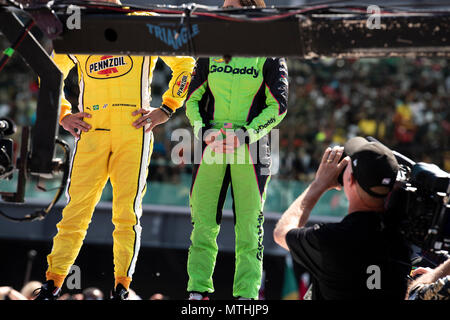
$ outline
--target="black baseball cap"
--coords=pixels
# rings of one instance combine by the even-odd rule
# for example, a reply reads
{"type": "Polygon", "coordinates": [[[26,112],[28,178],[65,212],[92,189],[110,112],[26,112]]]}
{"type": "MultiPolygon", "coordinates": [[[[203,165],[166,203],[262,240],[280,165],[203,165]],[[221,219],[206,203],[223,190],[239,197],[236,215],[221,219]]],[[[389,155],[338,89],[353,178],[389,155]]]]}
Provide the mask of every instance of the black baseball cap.
{"type": "Polygon", "coordinates": [[[399,168],[398,163],[392,151],[378,141],[370,141],[362,137],[355,137],[347,141],[344,147],[344,151],[351,159],[351,163],[354,177],[363,190],[373,197],[381,198],[386,196],[392,189],[396,179],[399,168]]]}

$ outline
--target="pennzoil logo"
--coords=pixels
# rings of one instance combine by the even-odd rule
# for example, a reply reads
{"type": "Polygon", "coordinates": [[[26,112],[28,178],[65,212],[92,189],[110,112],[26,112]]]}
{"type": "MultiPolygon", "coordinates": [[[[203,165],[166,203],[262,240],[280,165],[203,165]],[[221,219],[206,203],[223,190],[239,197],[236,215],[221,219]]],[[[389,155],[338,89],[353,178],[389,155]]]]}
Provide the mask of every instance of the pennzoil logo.
{"type": "Polygon", "coordinates": [[[177,78],[174,87],[173,85],[172,94],[173,96],[177,96],[181,98],[185,97],[188,91],[189,86],[191,77],[190,73],[186,72],[182,72],[177,78]]]}
{"type": "Polygon", "coordinates": [[[130,56],[113,56],[106,55],[102,56],[89,56],[86,62],[86,72],[89,77],[97,79],[107,79],[120,77],[127,74],[132,69],[133,65],[133,61],[130,56]]]}

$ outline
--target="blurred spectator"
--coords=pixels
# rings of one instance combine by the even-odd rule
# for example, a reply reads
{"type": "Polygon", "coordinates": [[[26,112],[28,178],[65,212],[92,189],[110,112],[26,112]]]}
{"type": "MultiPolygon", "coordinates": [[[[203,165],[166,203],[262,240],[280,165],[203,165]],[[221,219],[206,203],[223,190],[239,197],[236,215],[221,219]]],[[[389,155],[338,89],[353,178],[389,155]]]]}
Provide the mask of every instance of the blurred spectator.
{"type": "Polygon", "coordinates": [[[104,295],[103,293],[100,289],[93,287],[91,287],[84,290],[83,291],[83,300],[102,300],[104,299],[104,295]]]}
{"type": "Polygon", "coordinates": [[[57,300],[72,300],[72,295],[68,293],[65,293],[61,295],[57,300]]]}
{"type": "Polygon", "coordinates": [[[71,293],[65,293],[61,295],[57,300],[79,300],[77,301],[85,300],[84,297],[85,296],[81,293],[69,294],[71,293]]]}
{"type": "Polygon", "coordinates": [[[132,289],[127,290],[129,291],[128,300],[142,300],[142,299],[138,294],[137,296],[136,292],[132,289]]]}
{"type": "Polygon", "coordinates": [[[149,299],[150,300],[168,300],[168,297],[161,293],[156,293],[152,295],[149,299]]]}
{"type": "Polygon", "coordinates": [[[81,293],[77,293],[72,295],[70,300],[84,300],[84,295],[81,293]]]}
{"type": "Polygon", "coordinates": [[[7,286],[2,286],[4,287],[0,287],[0,300],[29,300],[19,292],[15,290],[11,287],[7,286]]]}
{"type": "Polygon", "coordinates": [[[24,285],[24,286],[21,290],[21,294],[29,300],[33,300],[35,296],[34,293],[36,289],[41,288],[42,284],[41,282],[37,281],[31,281],[24,285]]]}

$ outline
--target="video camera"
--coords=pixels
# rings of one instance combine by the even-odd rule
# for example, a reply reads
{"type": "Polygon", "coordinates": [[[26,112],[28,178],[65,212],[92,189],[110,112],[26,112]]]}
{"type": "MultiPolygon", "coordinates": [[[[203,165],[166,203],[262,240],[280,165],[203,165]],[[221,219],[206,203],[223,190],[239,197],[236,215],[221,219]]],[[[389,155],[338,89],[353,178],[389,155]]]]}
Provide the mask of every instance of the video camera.
{"type": "MultiPolygon", "coordinates": [[[[398,228],[407,241],[421,248],[424,252],[445,253],[450,250],[450,174],[442,170],[436,165],[421,162],[417,163],[396,151],[392,151],[399,164],[399,171],[393,189],[386,198],[384,220],[387,225],[398,228]]],[[[343,185],[343,169],[338,178],[338,182],[343,185]]],[[[367,137],[366,140],[381,143],[372,137],[367,137]]],[[[341,160],[347,155],[343,153],[341,160]]]]}
{"type": "Polygon", "coordinates": [[[5,137],[14,134],[16,131],[16,127],[14,123],[10,119],[6,118],[2,118],[0,121],[0,179],[11,179],[14,168],[13,157],[13,144],[14,146],[13,140],[5,137]]]}
{"type": "MultiPolygon", "coordinates": [[[[0,118],[0,180],[6,179],[11,180],[17,171],[17,177],[16,190],[12,192],[0,191],[0,196],[3,201],[17,203],[23,203],[25,200],[25,187],[30,174],[38,178],[53,178],[53,174],[63,172],[61,183],[55,196],[49,205],[44,209],[36,211],[23,217],[16,217],[8,215],[0,209],[0,216],[12,221],[18,222],[40,220],[45,217],[62,195],[68,179],[69,169],[69,162],[70,148],[66,142],[55,137],[54,144],[60,146],[64,152],[64,159],[52,159],[51,165],[52,175],[44,173],[35,174],[29,169],[32,162],[30,146],[30,127],[26,126],[22,127],[21,134],[20,151],[18,155],[14,147],[14,141],[7,137],[16,133],[17,127],[11,119],[5,118],[0,118]]],[[[40,185],[36,186],[43,191],[48,191],[40,185]]]]}
{"type": "Polygon", "coordinates": [[[436,252],[441,251],[449,251],[450,247],[450,174],[442,170],[437,165],[420,162],[416,163],[399,153],[394,152],[400,167],[396,182],[392,191],[386,201],[386,207],[387,211],[386,218],[392,220],[398,224],[401,232],[408,241],[426,251],[436,252]]]}

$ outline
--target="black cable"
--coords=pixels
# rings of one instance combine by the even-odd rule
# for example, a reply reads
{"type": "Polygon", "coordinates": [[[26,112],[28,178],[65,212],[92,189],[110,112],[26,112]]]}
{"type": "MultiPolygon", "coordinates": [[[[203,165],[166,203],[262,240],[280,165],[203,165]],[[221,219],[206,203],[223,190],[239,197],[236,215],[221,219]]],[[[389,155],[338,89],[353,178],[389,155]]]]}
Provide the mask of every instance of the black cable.
{"type": "Polygon", "coordinates": [[[196,56],[196,52],[195,47],[193,40],[192,33],[192,27],[190,17],[191,19],[191,15],[195,10],[196,8],[194,3],[193,8],[192,8],[188,5],[185,10],[186,18],[186,27],[188,31],[188,47],[189,55],[192,56],[196,56]]]}
{"type": "Polygon", "coordinates": [[[183,27],[185,27],[187,32],[188,55],[192,56],[196,56],[196,52],[195,45],[193,41],[192,30],[191,20],[190,19],[193,12],[197,9],[197,5],[195,4],[190,4],[186,5],[183,5],[184,9],[184,13],[182,14],[177,32],[176,32],[174,37],[175,41],[176,41],[181,34],[181,31],[183,27]]]}
{"type": "Polygon", "coordinates": [[[13,0],[5,0],[8,4],[18,9],[22,10],[24,9],[22,4],[19,3],[13,0]]]}
{"type": "Polygon", "coordinates": [[[2,70],[5,66],[14,53],[29,33],[32,27],[34,26],[35,22],[34,20],[30,20],[25,27],[23,31],[19,36],[15,42],[8,48],[3,51],[3,55],[1,59],[0,60],[0,73],[2,70]]]}
{"type": "Polygon", "coordinates": [[[58,191],[53,200],[49,205],[46,210],[46,214],[50,211],[54,204],[56,204],[64,192],[65,189],[67,184],[67,181],[69,177],[70,165],[69,163],[70,149],[68,145],[64,140],[56,139],[55,143],[63,148],[64,154],[64,158],[62,166],[63,175],[62,180],[61,186],[59,187],[58,191]]]}
{"type": "MultiPolygon", "coordinates": [[[[447,13],[450,9],[450,5],[437,2],[427,2],[417,3],[413,1],[404,3],[384,3],[380,4],[372,3],[367,3],[354,0],[347,1],[337,0],[331,0],[305,4],[304,5],[275,7],[273,6],[265,8],[255,8],[264,13],[271,10],[285,11],[308,10],[314,7],[321,6],[330,9],[339,9],[343,10],[351,8],[366,8],[370,5],[376,5],[387,10],[407,10],[414,13],[423,12],[420,8],[423,7],[427,8],[426,12],[434,12],[430,7],[439,8],[446,8],[447,13]]],[[[99,1],[83,1],[55,0],[51,6],[52,9],[61,8],[65,8],[69,5],[76,5],[85,8],[110,10],[108,11],[116,12],[151,11],[172,14],[182,14],[184,10],[184,6],[166,5],[142,5],[107,3],[99,1]]],[[[193,3],[187,5],[192,5],[201,10],[200,15],[204,12],[216,12],[219,19],[231,14],[226,12],[234,12],[242,10],[242,8],[234,8],[224,10],[217,6],[211,6],[201,5],[193,3]]],[[[34,3],[30,6],[24,7],[19,3],[14,0],[6,0],[10,5],[25,11],[30,9],[48,8],[48,4],[40,3],[34,3]]]]}
{"type": "MultiPolygon", "coordinates": [[[[254,18],[235,17],[232,13],[243,11],[242,8],[228,9],[226,11],[220,10],[216,7],[203,6],[195,4],[191,4],[180,6],[161,5],[139,6],[130,6],[124,7],[107,3],[105,4],[90,2],[70,2],[71,4],[78,5],[78,4],[82,7],[93,9],[104,9],[113,12],[118,12],[127,13],[143,11],[150,11],[162,14],[186,14],[186,7],[194,6],[194,10],[191,11],[191,16],[196,9],[204,9],[194,14],[200,16],[204,16],[219,19],[238,22],[247,21],[258,21],[254,18]]],[[[276,20],[278,16],[293,15],[308,11],[313,11],[317,6],[305,6],[304,9],[298,10],[298,8],[291,8],[286,11],[293,11],[291,12],[273,16],[276,20]]],[[[257,8],[255,12],[263,12],[271,9],[257,8]]],[[[270,16],[265,15],[265,20],[269,20],[270,16]]],[[[56,4],[61,7],[61,1],[56,4]]],[[[319,8],[323,9],[324,5],[319,8]]]]}
{"type": "MultiPolygon", "coordinates": [[[[214,7],[194,4],[189,4],[180,6],[166,5],[150,5],[146,6],[120,5],[113,3],[90,2],[74,1],[57,1],[52,5],[52,9],[60,8],[63,9],[69,4],[76,5],[88,9],[95,9],[110,13],[128,13],[144,11],[149,11],[161,14],[177,14],[186,15],[186,8],[194,6],[194,8],[189,15],[201,16],[230,21],[239,22],[260,22],[273,21],[286,18],[300,14],[327,13],[347,13],[364,16],[368,14],[366,11],[368,6],[372,4],[353,1],[345,1],[333,0],[331,1],[326,1],[294,7],[282,7],[254,8],[251,12],[252,17],[247,17],[248,9],[236,8],[232,8],[224,10],[218,7],[214,7]],[[275,10],[275,14],[267,14],[275,10]],[[198,11],[194,13],[195,9],[199,9],[198,11]],[[253,17],[258,14],[261,16],[253,17]],[[244,13],[237,16],[238,13],[244,13]]],[[[413,9],[414,3],[412,3],[408,9],[408,4],[404,4],[405,9],[386,4],[379,5],[382,14],[419,13],[421,10],[413,9]]],[[[434,13],[431,9],[426,11],[434,13]]]]}

